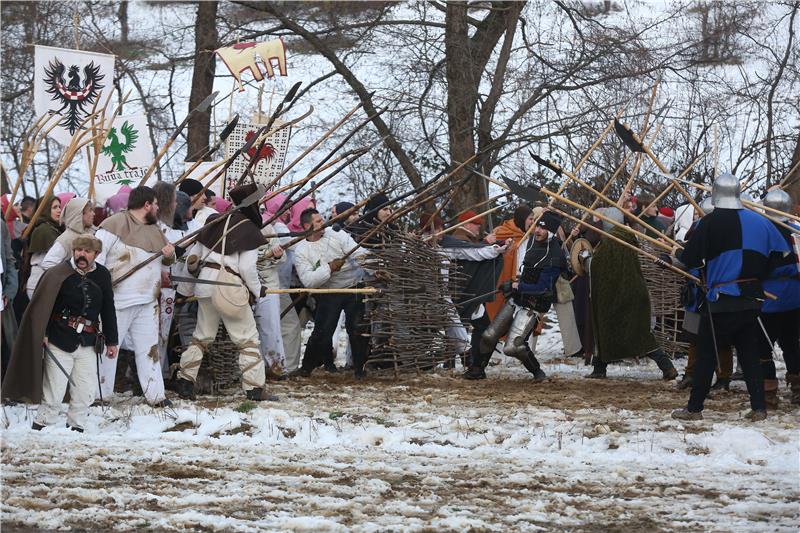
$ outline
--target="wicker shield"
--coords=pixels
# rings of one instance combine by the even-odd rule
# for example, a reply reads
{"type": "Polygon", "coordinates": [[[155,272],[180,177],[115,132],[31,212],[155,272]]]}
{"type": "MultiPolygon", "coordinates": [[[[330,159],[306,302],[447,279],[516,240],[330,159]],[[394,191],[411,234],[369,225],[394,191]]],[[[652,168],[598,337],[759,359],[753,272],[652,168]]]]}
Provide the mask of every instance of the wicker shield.
{"type": "Polygon", "coordinates": [[[590,256],[593,250],[592,246],[588,240],[583,238],[578,238],[574,243],[571,249],[570,256],[570,261],[572,269],[576,274],[583,276],[587,273],[584,265],[585,257],[582,256],[582,252],[586,251],[590,256]]]}

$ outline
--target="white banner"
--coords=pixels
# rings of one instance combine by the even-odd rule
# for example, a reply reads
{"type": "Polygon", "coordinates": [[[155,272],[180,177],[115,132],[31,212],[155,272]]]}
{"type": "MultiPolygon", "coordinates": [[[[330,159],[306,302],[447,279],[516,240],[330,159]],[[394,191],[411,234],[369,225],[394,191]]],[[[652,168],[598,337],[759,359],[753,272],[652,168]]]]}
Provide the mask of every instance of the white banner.
{"type": "Polygon", "coordinates": [[[124,185],[135,188],[146,172],[147,167],[140,167],[140,168],[95,175],[95,186],[94,190],[96,202],[101,205],[105,203],[108,198],[119,192],[120,187],[124,185]]]}
{"type": "Polygon", "coordinates": [[[113,89],[113,82],[115,56],[111,55],[36,45],[35,49],[34,66],[34,105],[37,116],[49,111],[59,113],[62,118],[58,126],[51,131],[50,137],[63,144],[67,144],[82,122],[90,112],[96,100],[113,89]]]}
{"type": "Polygon", "coordinates": [[[142,167],[148,168],[154,158],[149,138],[149,128],[145,114],[121,116],[116,117],[104,143],[98,162],[96,173],[120,172],[126,170],[131,170],[142,167]]]}
{"type": "MultiPolygon", "coordinates": [[[[225,192],[236,186],[236,182],[241,176],[254,157],[258,157],[258,161],[253,168],[256,183],[267,185],[280,173],[284,166],[291,131],[291,127],[287,127],[267,137],[266,142],[262,148],[260,154],[256,154],[259,142],[255,143],[248,152],[239,156],[227,171],[225,192]]],[[[263,117],[263,124],[245,123],[239,122],[228,139],[225,154],[227,159],[251,137],[256,134],[257,130],[268,121],[268,117],[263,117]]],[[[272,130],[276,129],[285,122],[277,120],[273,123],[272,130]]]]}

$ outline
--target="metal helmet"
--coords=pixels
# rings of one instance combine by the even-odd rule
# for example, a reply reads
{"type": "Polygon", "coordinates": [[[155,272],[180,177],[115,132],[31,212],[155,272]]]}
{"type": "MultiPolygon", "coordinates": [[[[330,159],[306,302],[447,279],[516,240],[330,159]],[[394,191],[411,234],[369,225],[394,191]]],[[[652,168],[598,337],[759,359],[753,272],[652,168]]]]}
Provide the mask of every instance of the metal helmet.
{"type": "MultiPolygon", "coordinates": [[[[610,219],[613,220],[619,224],[624,224],[624,215],[621,210],[615,207],[608,207],[598,210],[601,214],[610,219]]],[[[605,220],[602,220],[602,229],[605,231],[609,231],[613,229],[617,226],[605,220]]]]}
{"type": "MultiPolygon", "coordinates": [[[[781,211],[785,213],[791,213],[793,205],[790,195],[781,189],[773,189],[764,197],[763,204],[767,207],[781,211]]],[[[784,219],[788,217],[781,217],[784,219]]]]}
{"type": "Polygon", "coordinates": [[[703,211],[706,215],[711,213],[714,209],[714,205],[711,196],[707,196],[701,203],[700,206],[703,211]]]}
{"type": "Polygon", "coordinates": [[[757,203],[753,196],[750,193],[746,192],[741,192],[740,197],[741,200],[753,203],[757,203]]]}
{"type": "Polygon", "coordinates": [[[712,193],[711,197],[713,206],[717,208],[732,209],[742,209],[743,205],[740,199],[740,184],[738,179],[733,174],[725,172],[718,176],[714,182],[712,188],[712,193]]]}

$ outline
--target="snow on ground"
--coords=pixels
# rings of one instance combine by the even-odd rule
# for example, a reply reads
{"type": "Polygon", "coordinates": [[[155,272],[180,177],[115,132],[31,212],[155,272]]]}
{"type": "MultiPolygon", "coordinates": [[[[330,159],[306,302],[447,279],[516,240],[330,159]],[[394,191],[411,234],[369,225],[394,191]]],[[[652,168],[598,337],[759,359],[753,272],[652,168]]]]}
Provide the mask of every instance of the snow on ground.
{"type": "Polygon", "coordinates": [[[613,366],[606,381],[585,380],[582,361],[562,358],[555,330],[548,331],[540,346],[549,380],[535,385],[514,360],[490,367],[488,380],[468,383],[447,370],[424,376],[375,377],[360,383],[348,375],[317,372],[310,378],[270,385],[280,402],[251,404],[237,391],[222,397],[203,397],[196,403],[177,401],[174,409],[156,411],[123,394],[109,409],[93,408],[85,435],[56,426],[37,433],[29,429],[34,410],[21,406],[4,407],[2,436],[2,519],[4,531],[65,528],[98,530],[331,531],[496,531],[570,530],[575,531],[639,530],[796,531],[800,515],[798,408],[789,408],[785,390],[781,409],[764,422],[750,423],[741,418],[747,407],[743,383],[707,402],[706,421],[682,424],[669,418],[669,410],[683,405],[687,395],[661,380],[653,362],[613,366]]]}

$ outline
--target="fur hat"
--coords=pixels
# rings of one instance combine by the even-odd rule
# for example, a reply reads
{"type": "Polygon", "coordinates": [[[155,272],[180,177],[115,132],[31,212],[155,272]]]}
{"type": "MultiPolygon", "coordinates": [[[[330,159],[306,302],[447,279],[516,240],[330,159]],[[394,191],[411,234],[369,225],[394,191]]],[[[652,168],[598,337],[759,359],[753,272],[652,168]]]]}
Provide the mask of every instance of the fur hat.
{"type": "Polygon", "coordinates": [[[99,253],[102,251],[102,242],[92,234],[86,233],[79,235],[72,240],[71,247],[73,252],[77,249],[81,248],[84,249],[93,250],[99,253]]]}

